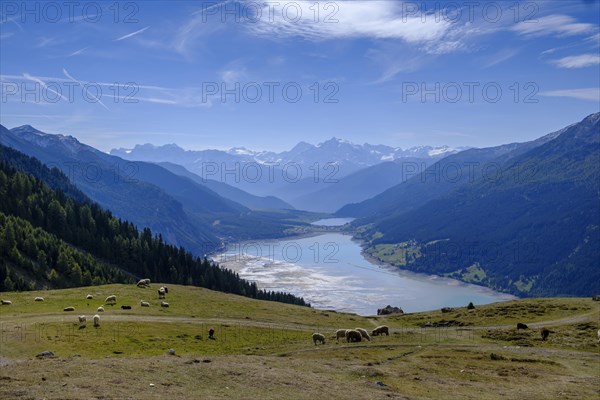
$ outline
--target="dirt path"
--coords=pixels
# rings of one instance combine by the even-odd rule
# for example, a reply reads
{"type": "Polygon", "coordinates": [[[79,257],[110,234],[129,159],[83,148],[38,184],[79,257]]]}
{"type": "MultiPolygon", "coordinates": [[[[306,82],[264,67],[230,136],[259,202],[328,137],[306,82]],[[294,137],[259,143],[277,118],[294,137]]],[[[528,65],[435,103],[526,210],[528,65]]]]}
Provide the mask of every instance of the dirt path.
{"type": "MultiPolygon", "coordinates": [[[[327,327],[303,324],[255,321],[246,319],[208,318],[203,318],[179,316],[144,315],[136,314],[129,314],[125,315],[101,315],[102,320],[107,321],[132,322],[134,321],[145,322],[171,323],[227,325],[245,326],[261,328],[280,329],[304,331],[327,328],[333,330],[339,328],[334,326],[327,327]]],[[[21,323],[33,323],[72,322],[76,320],[72,314],[66,315],[62,313],[54,313],[52,314],[30,314],[23,316],[3,316],[0,320],[0,324],[21,323]]],[[[597,313],[592,312],[585,314],[552,320],[528,323],[528,327],[535,328],[554,326],[567,325],[597,320],[597,313]]],[[[493,329],[511,329],[516,325],[477,325],[461,327],[458,329],[470,330],[493,329]]],[[[390,328],[391,333],[398,332],[414,332],[435,331],[441,328],[434,328],[408,327],[404,328],[390,328]]]]}

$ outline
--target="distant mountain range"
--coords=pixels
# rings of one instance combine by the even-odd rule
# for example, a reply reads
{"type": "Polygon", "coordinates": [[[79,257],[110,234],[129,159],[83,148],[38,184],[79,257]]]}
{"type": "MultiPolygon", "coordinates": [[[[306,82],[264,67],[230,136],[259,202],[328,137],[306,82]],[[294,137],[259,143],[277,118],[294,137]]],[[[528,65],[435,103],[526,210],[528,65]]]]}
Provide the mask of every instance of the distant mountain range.
{"type": "MultiPolygon", "coordinates": [[[[78,141],[74,137],[44,133],[28,125],[8,130],[0,124],[0,143],[36,158],[48,165],[57,167],[67,175],[78,188],[90,198],[110,210],[119,217],[128,219],[140,227],[149,227],[155,232],[160,233],[167,242],[185,247],[197,254],[204,254],[220,246],[223,240],[242,240],[281,236],[287,236],[287,229],[303,225],[296,218],[298,214],[274,213],[270,219],[266,210],[255,211],[235,201],[217,194],[207,186],[153,163],[128,161],[99,151],[78,141]],[[295,221],[287,222],[288,216],[295,221]]],[[[286,206],[280,200],[269,198],[261,206],[259,197],[243,194],[240,189],[230,188],[233,197],[245,197],[245,201],[252,201],[261,209],[271,205],[286,206]]],[[[218,190],[227,191],[221,183],[218,190]]]]}
{"type": "Polygon", "coordinates": [[[526,296],[590,295],[600,293],[600,171],[600,112],[589,116],[580,122],[531,142],[501,146],[485,149],[472,149],[447,157],[410,179],[365,202],[346,206],[339,210],[338,215],[363,217],[353,222],[357,233],[365,241],[366,251],[377,258],[414,271],[444,275],[526,296]]]}
{"type": "Polygon", "coordinates": [[[136,146],[132,149],[113,149],[110,153],[124,159],[159,163],[166,162],[183,166],[188,170],[206,180],[220,181],[258,196],[276,196],[296,208],[316,212],[333,212],[348,203],[365,200],[404,180],[406,171],[420,170],[441,158],[465,149],[461,148],[423,146],[404,149],[381,145],[362,144],[358,145],[335,137],[316,146],[302,141],[288,151],[278,153],[265,151],[259,152],[239,147],[226,151],[214,150],[191,151],[183,149],[174,144],[159,146],[148,144],[136,146]]]}

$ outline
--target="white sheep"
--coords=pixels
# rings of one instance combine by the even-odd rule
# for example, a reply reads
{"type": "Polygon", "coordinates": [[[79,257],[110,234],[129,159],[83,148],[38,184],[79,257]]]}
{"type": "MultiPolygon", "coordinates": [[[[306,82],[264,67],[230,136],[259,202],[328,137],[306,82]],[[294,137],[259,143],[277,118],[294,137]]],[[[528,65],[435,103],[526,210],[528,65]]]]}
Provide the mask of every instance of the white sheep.
{"type": "Polygon", "coordinates": [[[96,314],[95,316],[94,314],[93,321],[94,327],[99,327],[100,325],[100,316],[96,314]]]}
{"type": "Polygon", "coordinates": [[[313,333],[312,335],[312,339],[315,345],[317,345],[317,342],[322,342],[320,343],[325,344],[325,336],[319,333],[313,333]]]}
{"type": "Polygon", "coordinates": [[[68,312],[75,311],[75,307],[69,306],[70,307],[66,307],[62,310],[68,312]]]}
{"type": "Polygon", "coordinates": [[[85,327],[86,323],[87,320],[85,315],[81,315],[78,317],[79,321],[80,327],[85,327]]]}
{"type": "Polygon", "coordinates": [[[90,300],[93,299],[93,295],[89,294],[86,296],[86,299],[90,300]]]}
{"type": "Polygon", "coordinates": [[[340,338],[344,339],[346,334],[347,329],[338,329],[336,332],[336,341],[340,342],[339,341],[340,338]]]}
{"type": "Polygon", "coordinates": [[[145,301],[141,300],[140,303],[142,307],[150,307],[150,303],[145,301]]]}
{"type": "Polygon", "coordinates": [[[361,342],[362,338],[362,336],[360,332],[356,330],[350,329],[349,328],[346,332],[346,338],[347,342],[361,342]]]}
{"type": "Polygon", "coordinates": [[[142,279],[138,281],[137,286],[140,287],[144,287],[149,286],[151,281],[150,280],[150,279],[145,278],[147,279],[142,279]]]}
{"type": "Polygon", "coordinates": [[[369,341],[371,340],[371,338],[366,330],[362,328],[355,328],[355,330],[359,331],[361,334],[361,336],[369,341]]]}
{"type": "Polygon", "coordinates": [[[164,299],[166,294],[168,290],[164,287],[160,287],[158,290],[158,293],[159,299],[164,299]]]}
{"type": "Polygon", "coordinates": [[[1,304],[4,305],[11,305],[12,303],[12,301],[8,300],[1,300],[1,304]]]}
{"type": "Polygon", "coordinates": [[[117,302],[117,300],[116,295],[110,295],[112,296],[108,296],[105,300],[105,303],[109,303],[113,304],[117,302]]]}
{"type": "Polygon", "coordinates": [[[383,335],[385,333],[388,337],[389,335],[389,328],[386,326],[379,326],[373,330],[372,333],[373,336],[383,335]]]}
{"type": "Polygon", "coordinates": [[[43,302],[44,300],[44,298],[42,297],[35,297],[34,301],[39,302],[43,302]]]}
{"type": "Polygon", "coordinates": [[[105,310],[103,306],[99,306],[97,309],[97,312],[104,312],[105,310]]]}
{"type": "Polygon", "coordinates": [[[169,303],[162,301],[161,303],[161,307],[167,308],[169,307],[169,303]]]}
{"type": "Polygon", "coordinates": [[[598,343],[600,343],[600,331],[599,329],[597,333],[598,337],[598,343]]]}

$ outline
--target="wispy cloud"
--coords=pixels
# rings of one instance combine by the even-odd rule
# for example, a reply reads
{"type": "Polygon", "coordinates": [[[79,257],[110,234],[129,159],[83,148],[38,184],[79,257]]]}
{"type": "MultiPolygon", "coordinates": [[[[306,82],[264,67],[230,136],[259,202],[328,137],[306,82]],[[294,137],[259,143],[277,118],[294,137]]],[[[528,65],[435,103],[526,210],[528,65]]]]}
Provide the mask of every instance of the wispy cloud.
{"type": "Polygon", "coordinates": [[[598,65],[600,64],[600,55],[596,54],[581,54],[583,55],[569,56],[555,60],[550,61],[560,68],[572,69],[579,68],[583,68],[598,65]]]}
{"type": "MultiPolygon", "coordinates": [[[[37,82],[47,90],[56,94],[66,101],[67,99],[59,93],[55,91],[47,83],[57,84],[60,83],[77,83],[84,88],[87,85],[106,87],[108,93],[115,93],[116,89],[120,94],[109,95],[111,99],[118,99],[120,103],[135,103],[142,102],[177,106],[186,108],[211,107],[213,104],[210,96],[203,96],[203,88],[197,87],[173,88],[149,85],[142,85],[130,82],[122,84],[115,82],[84,81],[76,79],[64,68],[63,73],[66,78],[60,77],[35,77],[26,73],[22,75],[0,75],[0,81],[4,83],[10,83],[26,81],[32,81],[37,82]]],[[[93,92],[88,92],[88,95],[91,99],[95,96],[93,92]]],[[[107,109],[109,109],[98,98],[98,102],[107,109]]]]}
{"type": "Polygon", "coordinates": [[[96,99],[98,104],[99,104],[107,110],[109,110],[109,108],[102,102],[100,98],[95,97],[95,95],[91,93],[90,92],[85,84],[80,81],[76,79],[71,75],[69,73],[64,67],[63,69],[63,74],[69,79],[76,82],[85,90],[87,94],[90,98],[94,98],[96,99]]]}
{"type": "Polygon", "coordinates": [[[75,56],[81,54],[86,50],[88,49],[88,47],[84,47],[69,54],[67,57],[70,57],[75,56]]]}
{"type": "Polygon", "coordinates": [[[549,97],[565,97],[577,99],[581,100],[585,100],[599,102],[600,100],[600,88],[582,88],[578,89],[567,89],[561,90],[545,91],[539,92],[539,95],[549,97]]]}
{"type": "Polygon", "coordinates": [[[538,18],[537,20],[525,21],[518,23],[510,29],[522,35],[534,37],[550,35],[566,36],[570,36],[583,34],[587,34],[598,29],[594,24],[588,23],[581,23],[571,16],[559,14],[556,14],[538,18]]]}
{"type": "Polygon", "coordinates": [[[43,80],[37,77],[31,75],[27,73],[23,73],[23,77],[27,80],[35,82],[42,86],[45,89],[50,92],[55,94],[63,100],[68,101],[62,94],[49,87],[43,80]]]}
{"type": "Polygon", "coordinates": [[[147,26],[139,30],[122,36],[114,40],[115,41],[121,41],[132,37],[142,33],[143,32],[147,30],[151,26],[147,26]]]}
{"type": "Polygon", "coordinates": [[[7,22],[11,22],[16,25],[21,32],[24,32],[24,30],[22,26],[15,20],[17,19],[12,17],[10,18],[1,18],[0,21],[0,25],[1,25],[7,22]]]}
{"type": "Polygon", "coordinates": [[[520,50],[517,48],[506,48],[495,53],[488,57],[483,59],[483,64],[484,68],[489,68],[496,65],[500,64],[512,58],[518,54],[520,50]]]}
{"type": "MultiPolygon", "coordinates": [[[[275,13],[272,19],[260,18],[257,23],[248,25],[250,30],[257,34],[278,37],[298,36],[314,40],[350,38],[399,39],[409,43],[421,43],[441,39],[450,28],[451,23],[443,19],[427,18],[423,19],[420,15],[402,13],[401,4],[395,2],[375,0],[371,1],[357,1],[337,2],[333,3],[337,8],[331,10],[330,18],[316,21],[314,17],[314,2],[301,0],[293,2],[300,7],[302,17],[297,21],[287,18],[283,18],[283,14],[275,13]]],[[[269,15],[268,5],[265,3],[262,15],[269,15]]]]}

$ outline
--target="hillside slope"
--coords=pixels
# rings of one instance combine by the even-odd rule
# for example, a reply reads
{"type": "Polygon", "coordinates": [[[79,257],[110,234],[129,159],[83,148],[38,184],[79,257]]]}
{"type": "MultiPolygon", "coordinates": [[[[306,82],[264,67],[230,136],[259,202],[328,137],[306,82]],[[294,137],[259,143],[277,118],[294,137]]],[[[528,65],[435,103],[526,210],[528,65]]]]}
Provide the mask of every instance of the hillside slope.
{"type": "Polygon", "coordinates": [[[506,161],[502,166],[501,174],[492,179],[481,178],[470,184],[464,185],[413,210],[386,218],[378,218],[364,228],[364,237],[371,241],[369,253],[415,271],[448,275],[524,296],[590,295],[600,292],[600,272],[598,268],[600,235],[600,113],[592,115],[562,131],[559,136],[506,161]]]}

